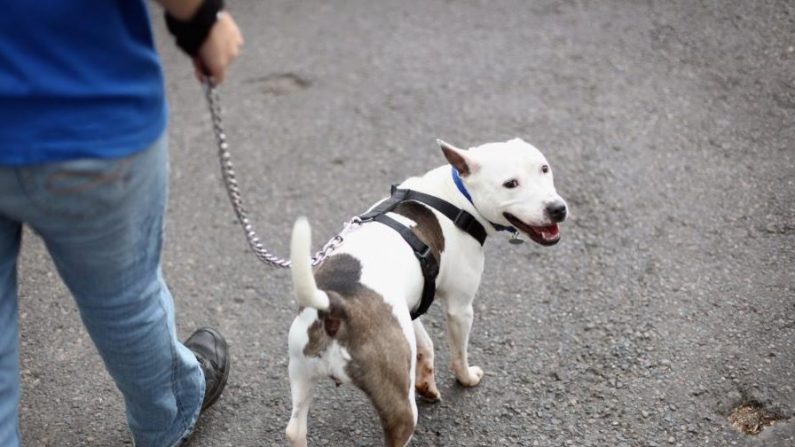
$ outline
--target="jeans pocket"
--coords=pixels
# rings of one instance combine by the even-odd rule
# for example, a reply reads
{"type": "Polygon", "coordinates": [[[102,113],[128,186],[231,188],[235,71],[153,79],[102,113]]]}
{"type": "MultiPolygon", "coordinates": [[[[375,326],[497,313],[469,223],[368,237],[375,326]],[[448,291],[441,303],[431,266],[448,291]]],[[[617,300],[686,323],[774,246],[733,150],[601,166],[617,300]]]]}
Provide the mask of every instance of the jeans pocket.
{"type": "Polygon", "coordinates": [[[33,204],[43,212],[61,217],[76,219],[84,219],[91,218],[106,212],[123,201],[129,190],[132,178],[132,171],[135,155],[119,159],[81,159],[28,168],[24,169],[21,176],[28,194],[33,204]]]}

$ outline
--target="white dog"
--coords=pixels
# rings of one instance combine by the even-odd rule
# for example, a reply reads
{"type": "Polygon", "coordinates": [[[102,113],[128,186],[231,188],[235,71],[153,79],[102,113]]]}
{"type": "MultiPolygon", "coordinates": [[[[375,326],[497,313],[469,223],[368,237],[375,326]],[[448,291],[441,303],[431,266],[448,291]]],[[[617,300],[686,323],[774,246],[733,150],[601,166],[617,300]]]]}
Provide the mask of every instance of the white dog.
{"type": "MultiPolygon", "coordinates": [[[[428,309],[421,296],[434,294],[444,303],[453,372],[463,386],[476,386],[484,375],[480,367],[470,365],[467,355],[468,338],[473,319],[473,302],[484,266],[483,238],[501,229],[522,233],[542,245],[554,245],[560,238],[558,223],[566,218],[567,205],[556,191],[549,163],[537,148],[519,139],[462,150],[440,141],[443,152],[449,164],[402,182],[397,192],[409,190],[440,199],[449,206],[428,206],[411,198],[392,204],[383,215],[403,225],[426,246],[425,252],[439,271],[421,269],[420,254],[395,227],[365,214],[366,223],[346,237],[344,244],[313,272],[310,266],[310,230],[306,219],[299,219],[294,228],[291,243],[292,272],[295,296],[300,307],[289,333],[289,370],[293,407],[286,433],[293,446],[306,446],[307,416],[315,384],[322,377],[331,377],[337,384],[353,382],[369,396],[381,419],[387,446],[406,446],[413,434],[417,419],[415,392],[434,401],[440,397],[434,378],[434,347],[420,320],[411,318],[417,308],[428,309]]],[[[377,213],[378,204],[369,213],[377,213]]]]}

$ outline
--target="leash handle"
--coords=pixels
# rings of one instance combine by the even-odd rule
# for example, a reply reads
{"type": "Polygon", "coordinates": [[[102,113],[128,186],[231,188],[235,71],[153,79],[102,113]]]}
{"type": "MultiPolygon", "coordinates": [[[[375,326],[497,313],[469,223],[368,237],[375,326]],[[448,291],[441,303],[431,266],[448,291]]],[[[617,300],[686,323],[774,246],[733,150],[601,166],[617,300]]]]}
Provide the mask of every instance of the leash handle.
{"type": "MultiPolygon", "coordinates": [[[[242,226],[247,241],[257,258],[266,265],[279,268],[290,268],[291,261],[272,254],[264,247],[253,226],[244,207],[240,190],[237,180],[226,135],[223,126],[219,95],[216,87],[209,76],[205,76],[203,84],[218,148],[218,153],[223,181],[229,198],[238,220],[242,226]]],[[[312,265],[315,266],[319,264],[344,242],[343,235],[359,226],[363,223],[358,217],[354,217],[344,225],[343,230],[326,243],[321,250],[312,257],[312,265]]]]}

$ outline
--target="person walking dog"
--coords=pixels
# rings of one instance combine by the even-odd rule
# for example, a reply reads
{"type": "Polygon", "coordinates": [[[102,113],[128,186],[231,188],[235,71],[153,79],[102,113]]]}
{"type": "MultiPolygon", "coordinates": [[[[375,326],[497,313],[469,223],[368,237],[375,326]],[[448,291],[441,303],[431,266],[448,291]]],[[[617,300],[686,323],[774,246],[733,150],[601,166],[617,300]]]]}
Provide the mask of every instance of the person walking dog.
{"type": "MultiPolygon", "coordinates": [[[[11,0],[5,3],[0,19],[0,447],[19,447],[19,341],[17,293],[17,260],[25,224],[43,239],[59,273],[75,299],[80,315],[108,370],[124,398],[129,428],[137,447],[181,445],[190,435],[200,414],[217,400],[226,385],[230,362],[226,341],[216,329],[200,328],[183,343],[176,338],[174,302],[161,273],[162,226],[166,206],[168,168],[167,109],[161,65],[155,49],[145,0],[90,0],[44,1],[11,0]]],[[[168,27],[180,47],[192,58],[200,76],[206,74],[220,84],[243,43],[242,34],[220,0],[157,0],[166,11],[168,27]]]]}

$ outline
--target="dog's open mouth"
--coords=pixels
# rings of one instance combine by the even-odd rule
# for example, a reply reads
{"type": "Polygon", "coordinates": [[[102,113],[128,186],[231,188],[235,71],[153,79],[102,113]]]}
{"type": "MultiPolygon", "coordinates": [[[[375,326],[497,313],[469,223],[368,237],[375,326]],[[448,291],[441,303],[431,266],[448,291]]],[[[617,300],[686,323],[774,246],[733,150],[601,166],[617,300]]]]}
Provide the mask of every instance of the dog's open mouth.
{"type": "Polygon", "coordinates": [[[528,225],[509,213],[503,213],[504,217],[515,227],[528,236],[537,243],[543,245],[548,246],[556,244],[560,239],[560,230],[558,224],[553,224],[545,226],[534,226],[528,225]]]}

